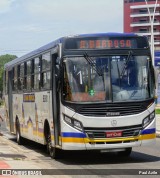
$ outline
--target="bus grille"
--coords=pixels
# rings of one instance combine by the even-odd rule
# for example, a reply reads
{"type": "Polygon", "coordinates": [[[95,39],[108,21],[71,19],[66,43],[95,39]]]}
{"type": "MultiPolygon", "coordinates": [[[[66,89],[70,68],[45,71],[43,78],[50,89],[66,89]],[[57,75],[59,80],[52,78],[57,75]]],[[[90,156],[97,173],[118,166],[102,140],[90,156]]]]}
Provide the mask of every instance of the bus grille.
{"type": "Polygon", "coordinates": [[[78,113],[83,115],[85,116],[102,117],[120,116],[130,115],[134,114],[138,114],[145,111],[150,103],[146,102],[146,103],[141,102],[141,103],[136,102],[138,103],[129,103],[111,104],[101,104],[84,106],[80,107],[77,111],[78,113]]]}
{"type": "Polygon", "coordinates": [[[92,139],[102,139],[106,138],[106,132],[122,131],[122,137],[130,137],[137,136],[139,135],[141,130],[142,130],[142,125],[138,125],[134,126],[123,127],[107,128],[87,128],[89,127],[84,128],[84,130],[88,137],[92,139]]]}

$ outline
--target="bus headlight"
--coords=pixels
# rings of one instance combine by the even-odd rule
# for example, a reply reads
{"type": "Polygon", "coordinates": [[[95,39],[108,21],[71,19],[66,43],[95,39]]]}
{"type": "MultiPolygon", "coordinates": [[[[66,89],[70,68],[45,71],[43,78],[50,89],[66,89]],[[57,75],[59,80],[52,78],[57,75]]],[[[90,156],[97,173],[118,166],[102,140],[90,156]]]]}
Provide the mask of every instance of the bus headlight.
{"type": "Polygon", "coordinates": [[[143,119],[142,126],[144,128],[150,124],[155,117],[155,111],[153,112],[145,118],[143,119]]]}
{"type": "Polygon", "coordinates": [[[81,122],[73,118],[67,117],[69,116],[64,115],[64,121],[71,126],[77,129],[78,130],[83,132],[83,126],[81,122]]]}

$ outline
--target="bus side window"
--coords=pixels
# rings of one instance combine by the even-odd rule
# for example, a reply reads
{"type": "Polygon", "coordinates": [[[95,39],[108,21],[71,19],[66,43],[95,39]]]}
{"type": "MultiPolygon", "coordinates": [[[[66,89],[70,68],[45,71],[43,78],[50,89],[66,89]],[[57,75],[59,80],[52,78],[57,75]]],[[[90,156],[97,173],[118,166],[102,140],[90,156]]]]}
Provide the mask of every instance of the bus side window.
{"type": "Polygon", "coordinates": [[[15,66],[12,71],[13,73],[13,90],[14,92],[17,91],[17,82],[18,84],[17,79],[17,66],[15,66]]]}
{"type": "Polygon", "coordinates": [[[24,66],[24,78],[23,85],[24,83],[23,90],[25,90],[27,89],[27,66],[25,61],[24,66]]]}
{"type": "Polygon", "coordinates": [[[31,61],[28,61],[27,64],[27,90],[30,90],[31,88],[31,61]]]}
{"type": "Polygon", "coordinates": [[[34,73],[34,77],[33,86],[34,90],[39,90],[40,88],[40,76],[41,68],[40,61],[40,57],[38,57],[34,59],[34,66],[33,64],[34,68],[34,72],[32,73],[34,73]]]}
{"type": "Polygon", "coordinates": [[[17,88],[19,92],[21,89],[20,76],[20,65],[18,65],[17,68],[17,88]]]}
{"type": "Polygon", "coordinates": [[[4,84],[4,93],[7,94],[8,94],[8,71],[5,71],[5,75],[4,84]]]}
{"type": "Polygon", "coordinates": [[[51,58],[50,53],[45,53],[47,54],[42,55],[42,88],[46,89],[50,89],[50,88],[51,84],[50,86],[51,78],[50,74],[51,64],[51,58]]]}
{"type": "Polygon", "coordinates": [[[24,88],[24,64],[23,62],[20,66],[20,77],[19,78],[20,82],[19,80],[20,86],[19,85],[20,88],[18,89],[23,90],[24,88]]]}
{"type": "Polygon", "coordinates": [[[32,59],[31,62],[31,90],[35,89],[34,88],[34,59],[32,59]]]}

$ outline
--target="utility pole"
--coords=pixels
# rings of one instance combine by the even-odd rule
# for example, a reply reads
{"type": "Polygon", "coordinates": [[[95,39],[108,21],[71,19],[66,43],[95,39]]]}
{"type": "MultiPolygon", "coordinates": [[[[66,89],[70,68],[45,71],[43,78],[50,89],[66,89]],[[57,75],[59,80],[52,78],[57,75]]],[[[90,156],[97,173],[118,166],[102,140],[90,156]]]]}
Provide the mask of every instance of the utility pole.
{"type": "Polygon", "coordinates": [[[148,0],[145,0],[147,7],[150,21],[151,27],[151,47],[152,61],[153,67],[154,65],[155,56],[154,43],[154,19],[157,5],[158,1],[159,0],[156,0],[154,7],[153,13],[152,15],[149,7],[148,0]]]}

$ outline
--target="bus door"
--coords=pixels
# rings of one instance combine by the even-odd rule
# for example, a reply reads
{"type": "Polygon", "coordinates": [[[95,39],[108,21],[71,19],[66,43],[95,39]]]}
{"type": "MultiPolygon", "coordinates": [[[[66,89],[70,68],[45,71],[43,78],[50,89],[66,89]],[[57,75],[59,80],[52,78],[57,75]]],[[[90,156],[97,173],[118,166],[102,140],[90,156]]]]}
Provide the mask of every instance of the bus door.
{"type": "Polygon", "coordinates": [[[14,128],[13,113],[13,103],[12,88],[13,75],[13,71],[11,70],[9,71],[8,72],[8,110],[9,118],[10,128],[10,132],[14,132],[14,128]]]}
{"type": "MultiPolygon", "coordinates": [[[[55,51],[53,55],[52,53],[52,101],[53,115],[54,131],[55,145],[60,145],[59,139],[60,133],[60,115],[59,117],[60,109],[60,101],[58,88],[57,73],[57,62],[58,52],[56,54],[55,51]]],[[[56,50],[58,51],[58,49],[56,50]]]]}

